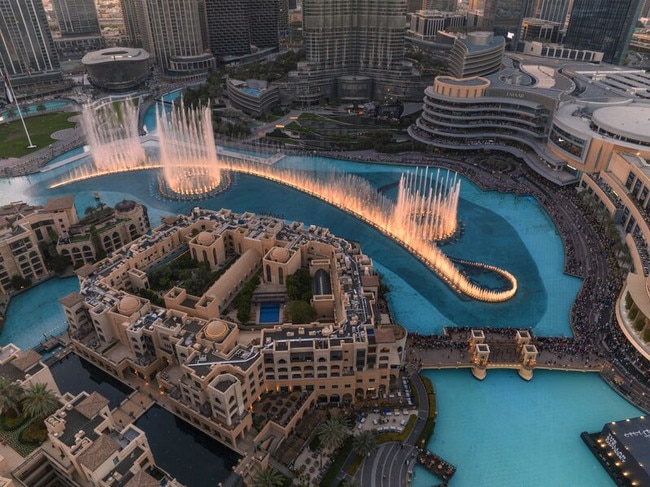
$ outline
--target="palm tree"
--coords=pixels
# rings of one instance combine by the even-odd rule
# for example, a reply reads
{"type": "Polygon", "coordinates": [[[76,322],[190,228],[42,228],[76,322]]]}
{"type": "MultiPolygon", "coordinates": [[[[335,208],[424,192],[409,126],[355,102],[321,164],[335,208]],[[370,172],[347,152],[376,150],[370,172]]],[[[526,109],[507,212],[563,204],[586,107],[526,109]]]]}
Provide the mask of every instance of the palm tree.
{"type": "Polygon", "coordinates": [[[347,426],[342,418],[331,418],[319,426],[317,430],[317,434],[322,445],[329,450],[333,450],[337,448],[349,434],[347,426]]]}
{"type": "Polygon", "coordinates": [[[353,437],[353,448],[359,455],[363,457],[367,457],[377,449],[377,443],[374,434],[370,431],[364,430],[358,434],[353,437]]]}
{"type": "Polygon", "coordinates": [[[323,461],[322,455],[324,449],[328,449],[329,451],[333,451],[340,446],[343,441],[350,433],[344,419],[340,417],[336,418],[332,418],[323,423],[321,423],[317,430],[317,434],[319,438],[320,442],[323,447],[320,454],[320,463],[322,467],[323,461]]]}
{"type": "Polygon", "coordinates": [[[53,412],[59,407],[59,402],[55,393],[47,389],[47,385],[44,383],[38,383],[32,385],[26,389],[24,398],[22,402],[24,413],[32,417],[37,417],[44,416],[53,412]]]}
{"type": "Polygon", "coordinates": [[[21,386],[14,382],[4,377],[0,377],[0,413],[4,414],[11,412],[15,415],[19,412],[21,402],[25,392],[21,386]]]}
{"type": "Polygon", "coordinates": [[[265,468],[265,469],[258,471],[252,480],[252,487],[280,487],[284,484],[284,479],[282,475],[276,470],[270,467],[265,468]]]}

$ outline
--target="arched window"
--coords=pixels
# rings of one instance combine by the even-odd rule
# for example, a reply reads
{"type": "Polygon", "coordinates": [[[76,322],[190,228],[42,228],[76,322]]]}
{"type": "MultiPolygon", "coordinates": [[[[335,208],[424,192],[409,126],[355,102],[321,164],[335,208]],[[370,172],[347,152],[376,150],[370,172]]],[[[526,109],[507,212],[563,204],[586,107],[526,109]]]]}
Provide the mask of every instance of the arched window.
{"type": "Polygon", "coordinates": [[[282,285],[284,284],[283,269],[281,266],[279,269],[278,267],[279,284],[282,285]]]}
{"type": "Polygon", "coordinates": [[[271,268],[269,264],[267,264],[266,267],[266,280],[267,282],[271,282],[271,268]]]}

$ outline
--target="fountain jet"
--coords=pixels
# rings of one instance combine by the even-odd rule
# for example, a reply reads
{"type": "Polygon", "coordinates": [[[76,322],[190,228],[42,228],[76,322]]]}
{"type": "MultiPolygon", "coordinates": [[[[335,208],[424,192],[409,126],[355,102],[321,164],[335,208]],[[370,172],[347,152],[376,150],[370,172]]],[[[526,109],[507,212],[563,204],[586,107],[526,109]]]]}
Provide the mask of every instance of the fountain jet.
{"type": "Polygon", "coordinates": [[[221,171],[217,155],[211,119],[211,113],[208,107],[201,109],[194,109],[187,107],[181,102],[180,107],[176,107],[168,114],[157,110],[157,122],[160,153],[160,163],[163,168],[161,186],[165,190],[181,197],[194,195],[204,196],[217,189],[222,182],[221,171]]]}
{"type": "Polygon", "coordinates": [[[82,114],[82,124],[86,139],[91,151],[94,166],[96,171],[100,173],[110,173],[131,170],[136,166],[140,166],[146,162],[146,155],[139,139],[137,107],[129,100],[122,102],[109,102],[102,105],[85,104],[82,114]]]}

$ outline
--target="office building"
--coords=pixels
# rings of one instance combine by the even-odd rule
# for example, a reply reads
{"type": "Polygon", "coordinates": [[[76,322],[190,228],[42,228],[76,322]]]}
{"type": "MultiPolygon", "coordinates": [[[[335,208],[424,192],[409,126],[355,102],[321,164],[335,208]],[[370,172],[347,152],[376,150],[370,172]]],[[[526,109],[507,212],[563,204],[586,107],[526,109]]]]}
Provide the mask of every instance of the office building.
{"type": "Polygon", "coordinates": [[[521,24],[520,41],[533,41],[553,43],[558,42],[560,33],[561,24],[554,22],[537,18],[532,18],[528,17],[523,19],[521,24]]]}
{"type": "Polygon", "coordinates": [[[408,32],[409,36],[419,39],[429,41],[435,41],[438,32],[444,30],[456,30],[466,26],[467,18],[466,14],[462,12],[444,12],[433,10],[419,10],[410,16],[410,26],[408,32]]]}
{"type": "Polygon", "coordinates": [[[62,36],[86,34],[101,34],[98,16],[94,0],[52,0],[56,19],[62,36]]]}
{"type": "Polygon", "coordinates": [[[198,75],[205,74],[216,66],[214,56],[209,52],[207,44],[204,40],[204,6],[202,0],[145,0],[146,7],[155,57],[161,68],[167,75],[176,76],[198,75]]]}
{"type": "Polygon", "coordinates": [[[483,17],[480,25],[482,29],[492,31],[496,34],[507,37],[509,33],[516,33],[518,30],[524,3],[522,0],[485,0],[483,11],[483,17]]]}
{"type": "Polygon", "coordinates": [[[59,27],[59,31],[54,39],[55,44],[59,58],[65,60],[81,58],[87,52],[100,49],[106,46],[102,35],[97,12],[94,0],[53,0],[54,13],[59,27]]]}
{"type": "Polygon", "coordinates": [[[455,0],[422,0],[422,10],[435,10],[448,12],[457,10],[458,2],[455,0]]]}
{"type": "Polygon", "coordinates": [[[227,59],[232,56],[239,56],[250,54],[253,48],[278,48],[278,35],[281,28],[288,29],[288,8],[285,0],[206,0],[205,4],[208,36],[210,48],[218,59],[227,59]]]}
{"type": "Polygon", "coordinates": [[[303,33],[307,62],[299,64],[298,71],[290,74],[290,78],[296,99],[305,103],[314,103],[319,100],[337,97],[342,100],[365,101],[370,99],[403,98],[407,92],[406,80],[411,72],[404,64],[406,0],[306,0],[303,5],[303,33]]]}
{"type": "Polygon", "coordinates": [[[603,59],[605,63],[622,64],[625,59],[633,31],[640,13],[643,1],[639,0],[575,0],[571,12],[571,16],[564,42],[567,47],[577,49],[586,49],[596,51],[602,51],[604,55],[603,59]]]}
{"type": "Polygon", "coordinates": [[[121,0],[121,4],[126,32],[129,46],[142,48],[151,54],[154,54],[153,42],[148,13],[147,0],[121,0]]]}
{"type": "Polygon", "coordinates": [[[42,94],[67,88],[63,83],[59,61],[41,0],[0,0],[0,69],[4,70],[9,76],[17,97],[42,94]]]}
{"type": "Polygon", "coordinates": [[[573,0],[528,0],[524,5],[523,17],[527,17],[554,22],[560,24],[560,28],[564,27],[573,2],[573,0]]]}

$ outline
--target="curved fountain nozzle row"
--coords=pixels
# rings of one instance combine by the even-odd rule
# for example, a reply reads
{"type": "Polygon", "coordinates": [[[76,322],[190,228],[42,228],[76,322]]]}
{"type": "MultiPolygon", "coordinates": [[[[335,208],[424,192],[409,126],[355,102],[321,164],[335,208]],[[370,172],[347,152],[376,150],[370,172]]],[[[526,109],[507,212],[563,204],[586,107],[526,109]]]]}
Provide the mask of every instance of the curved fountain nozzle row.
{"type": "MultiPolygon", "coordinates": [[[[93,167],[79,170],[55,186],[111,173],[162,167],[159,186],[166,196],[178,199],[200,199],[216,193],[231,179],[223,176],[222,171],[240,172],[253,175],[286,185],[316,197],[351,214],[374,227],[400,244],[424,263],[455,291],[483,302],[501,302],[511,299],[517,292],[517,280],[511,273],[493,265],[464,261],[464,265],[478,267],[500,275],[508,284],[506,289],[487,289],[471,281],[434,242],[452,237],[458,228],[457,212],[460,192],[460,181],[455,173],[417,169],[413,172],[402,174],[399,183],[397,201],[393,202],[381,194],[366,180],[354,175],[333,170],[316,173],[285,168],[217,155],[209,107],[201,110],[186,108],[182,104],[168,114],[157,112],[160,162],[140,160],[140,150],[144,151],[138,141],[138,149],[127,149],[116,143],[111,149],[123,153],[113,155],[106,146],[112,138],[97,135],[93,140],[100,145],[92,147],[94,162],[93,167]]],[[[114,119],[103,118],[92,127],[92,134],[102,134],[99,127],[110,129],[107,133],[121,133],[114,129],[114,119]]],[[[127,107],[122,116],[135,116],[127,107]]]]}

